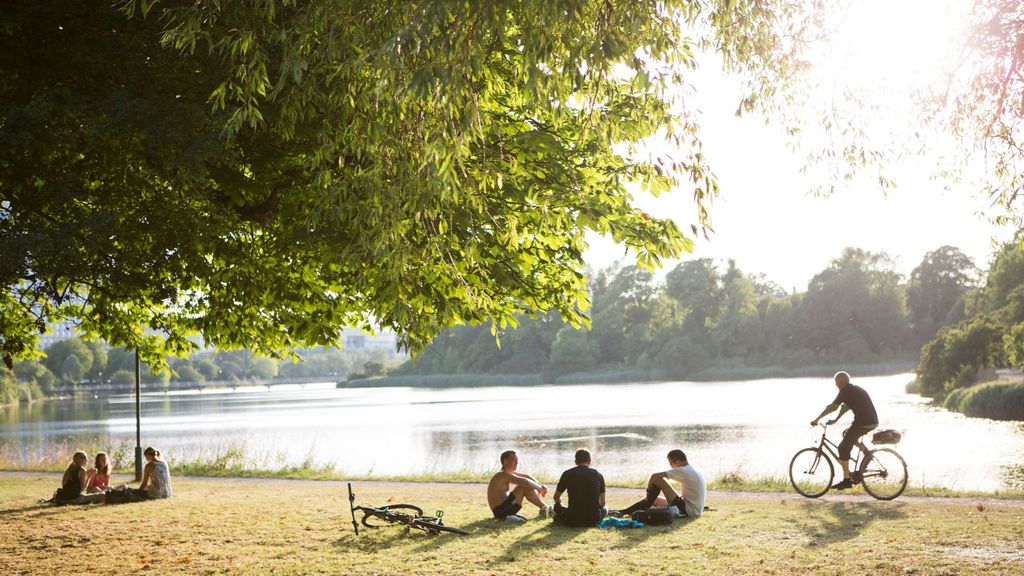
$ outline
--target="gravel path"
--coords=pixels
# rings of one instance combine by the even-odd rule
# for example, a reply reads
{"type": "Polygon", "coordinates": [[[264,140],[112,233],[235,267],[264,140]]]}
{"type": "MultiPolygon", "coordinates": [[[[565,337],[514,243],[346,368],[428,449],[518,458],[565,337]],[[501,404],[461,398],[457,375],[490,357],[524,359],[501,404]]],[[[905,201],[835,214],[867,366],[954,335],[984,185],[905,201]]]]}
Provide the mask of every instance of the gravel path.
{"type": "MultiPolygon", "coordinates": [[[[974,496],[950,497],[902,496],[895,502],[917,504],[939,504],[1000,505],[1024,508],[1024,500],[974,496]]],[[[199,482],[234,484],[287,484],[292,485],[304,483],[319,486],[335,484],[339,490],[345,490],[346,480],[303,480],[267,478],[215,477],[184,477],[176,476],[175,479],[199,482]]],[[[708,492],[707,505],[714,507],[716,502],[735,500],[747,500],[804,501],[808,500],[793,492],[762,492],[713,490],[708,492]]],[[[482,483],[411,482],[377,481],[359,480],[352,482],[357,485],[384,486],[389,485],[398,488],[405,486],[423,487],[428,486],[478,486],[482,495],[486,492],[486,485],[482,483]]],[[[849,495],[845,494],[830,493],[817,500],[825,502],[874,502],[873,498],[866,494],[849,495]]],[[[643,491],[639,488],[608,487],[607,492],[608,496],[618,499],[638,498],[643,496],[643,491]]],[[[61,473],[48,472],[0,471],[0,476],[60,478],[61,473]]],[[[130,477],[121,474],[115,482],[131,481],[130,477]]]]}

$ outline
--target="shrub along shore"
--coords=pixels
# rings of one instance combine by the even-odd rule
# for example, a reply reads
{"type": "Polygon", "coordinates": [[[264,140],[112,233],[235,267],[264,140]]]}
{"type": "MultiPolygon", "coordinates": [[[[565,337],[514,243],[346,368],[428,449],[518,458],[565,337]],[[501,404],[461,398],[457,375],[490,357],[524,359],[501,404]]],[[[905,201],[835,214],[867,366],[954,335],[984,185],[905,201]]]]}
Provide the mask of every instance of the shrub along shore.
{"type": "Polygon", "coordinates": [[[1002,420],[1024,421],[1024,381],[1018,380],[997,380],[980,383],[967,388],[956,388],[945,397],[944,404],[945,408],[973,417],[978,417],[1002,420]]]}
{"type": "MultiPolygon", "coordinates": [[[[396,526],[354,533],[343,482],[320,482],[175,478],[175,496],[168,500],[122,505],[53,507],[35,502],[53,491],[54,475],[5,475],[0,483],[0,511],[6,526],[0,533],[0,570],[8,574],[63,574],[72,565],[129,574],[401,574],[405,575],[556,574],[730,574],[736,576],[809,574],[967,574],[1006,576],[1024,573],[1024,534],[1019,521],[1024,503],[1017,501],[904,497],[894,502],[877,502],[858,495],[831,495],[814,501],[793,495],[710,492],[707,503],[714,509],[698,519],[680,520],[669,526],[627,530],[567,529],[537,518],[533,510],[523,511],[530,521],[518,526],[490,519],[481,484],[424,484],[355,482],[356,504],[413,503],[431,512],[443,508],[445,524],[469,530],[470,536],[430,535],[396,526]],[[102,526],[102,531],[86,530],[85,526],[102,526]]],[[[635,501],[641,490],[611,488],[607,496],[610,505],[621,506],[635,501]]]]}

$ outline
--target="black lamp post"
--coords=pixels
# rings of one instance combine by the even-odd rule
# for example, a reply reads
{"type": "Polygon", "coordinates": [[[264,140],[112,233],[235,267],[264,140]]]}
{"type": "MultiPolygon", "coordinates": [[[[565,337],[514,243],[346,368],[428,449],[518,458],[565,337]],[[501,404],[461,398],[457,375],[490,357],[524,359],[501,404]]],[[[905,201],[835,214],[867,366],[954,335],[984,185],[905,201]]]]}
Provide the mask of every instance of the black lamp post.
{"type": "Polygon", "coordinates": [[[143,468],[142,461],[141,432],[141,405],[140,394],[141,364],[138,349],[135,350],[135,381],[136,435],[135,458],[135,481],[141,481],[143,468]]]}

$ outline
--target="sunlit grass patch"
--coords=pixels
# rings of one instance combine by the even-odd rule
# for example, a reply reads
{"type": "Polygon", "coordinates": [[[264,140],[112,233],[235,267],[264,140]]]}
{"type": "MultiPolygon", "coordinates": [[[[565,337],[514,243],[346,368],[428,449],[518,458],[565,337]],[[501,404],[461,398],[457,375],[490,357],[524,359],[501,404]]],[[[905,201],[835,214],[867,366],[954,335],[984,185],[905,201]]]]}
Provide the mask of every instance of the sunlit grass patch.
{"type": "MultiPolygon", "coordinates": [[[[964,500],[915,500],[884,502],[847,497],[806,500],[787,494],[743,494],[712,492],[708,497],[715,511],[665,527],[626,530],[562,529],[537,518],[532,506],[523,512],[531,520],[520,526],[491,520],[481,484],[402,484],[354,482],[357,504],[414,503],[430,513],[443,508],[446,523],[470,530],[468,538],[446,534],[434,536],[396,526],[353,533],[344,483],[261,480],[175,478],[175,496],[169,500],[116,506],[63,507],[39,506],[34,501],[51,493],[57,479],[49,474],[44,477],[5,476],[0,484],[0,511],[6,526],[0,533],[0,569],[9,574],[65,574],[70,566],[111,566],[117,573],[204,574],[411,574],[415,575],[538,574],[727,574],[745,576],[772,574],[947,574],[1016,575],[1024,571],[1024,559],[1012,552],[1024,548],[1020,503],[964,500]]],[[[636,490],[610,489],[609,504],[617,507],[633,500],[636,490]]]]}

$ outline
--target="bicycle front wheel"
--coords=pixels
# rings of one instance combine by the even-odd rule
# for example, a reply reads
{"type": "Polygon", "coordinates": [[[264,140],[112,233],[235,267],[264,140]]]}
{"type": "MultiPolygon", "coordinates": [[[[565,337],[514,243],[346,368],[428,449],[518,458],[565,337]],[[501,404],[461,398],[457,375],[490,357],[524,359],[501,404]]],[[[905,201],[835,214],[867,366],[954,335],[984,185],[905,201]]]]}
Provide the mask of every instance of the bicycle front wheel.
{"type": "MultiPolygon", "coordinates": [[[[408,515],[421,516],[424,512],[418,507],[413,505],[403,504],[398,504],[379,508],[383,512],[388,512],[400,515],[408,515]]],[[[372,513],[364,510],[364,515],[361,521],[364,526],[372,528],[376,528],[388,525],[390,522],[382,515],[372,513]]]]}
{"type": "Polygon", "coordinates": [[[816,498],[822,496],[830,489],[834,475],[834,468],[831,461],[822,450],[815,448],[807,448],[797,452],[791,461],[789,472],[791,484],[798,493],[809,498],[816,498]]]}
{"type": "Polygon", "coordinates": [[[908,483],[908,476],[906,464],[902,457],[892,449],[882,448],[870,451],[870,456],[861,467],[862,481],[865,491],[873,497],[880,500],[893,500],[903,493],[908,483]]]}

